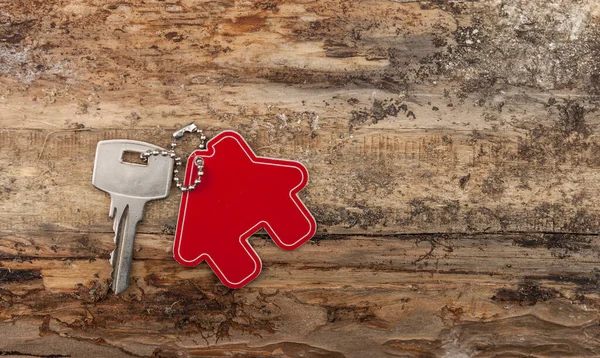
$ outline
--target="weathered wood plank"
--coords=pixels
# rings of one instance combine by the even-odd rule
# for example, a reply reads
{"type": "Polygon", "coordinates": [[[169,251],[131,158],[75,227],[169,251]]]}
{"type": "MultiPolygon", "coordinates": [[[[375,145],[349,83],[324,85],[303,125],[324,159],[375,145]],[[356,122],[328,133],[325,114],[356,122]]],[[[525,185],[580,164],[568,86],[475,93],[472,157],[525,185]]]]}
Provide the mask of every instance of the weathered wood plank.
{"type": "MultiPolygon", "coordinates": [[[[0,280],[3,284],[4,318],[34,314],[44,316],[56,323],[49,331],[90,340],[100,337],[127,351],[180,350],[187,344],[171,341],[172,334],[185,334],[185,340],[227,344],[226,333],[252,343],[281,342],[294,337],[294,344],[320,345],[343,332],[344,338],[335,338],[344,347],[337,350],[348,355],[406,349],[414,346],[440,353],[440,345],[434,343],[462,325],[471,329],[469,322],[490,322],[480,329],[495,330],[497,322],[526,327],[554,322],[547,330],[586,330],[597,322],[597,237],[574,237],[516,234],[508,241],[506,235],[448,236],[367,237],[317,241],[290,253],[279,250],[268,240],[256,238],[251,241],[265,262],[264,274],[243,290],[225,290],[205,265],[190,269],[175,265],[166,249],[170,246],[170,236],[140,235],[134,263],[130,290],[120,299],[107,292],[110,266],[106,260],[110,247],[106,234],[93,234],[69,234],[61,238],[30,239],[44,247],[44,240],[60,245],[63,251],[44,256],[27,240],[12,237],[13,242],[34,255],[6,257],[1,261],[0,280]],[[412,321],[428,328],[409,334],[404,330],[412,321]],[[98,255],[93,257],[77,257],[81,251],[98,255]],[[304,321],[300,332],[296,320],[304,321]],[[327,326],[325,331],[315,328],[327,326]]],[[[459,339],[456,349],[479,349],[459,339]]],[[[595,350],[593,343],[575,349],[595,350]]],[[[223,350],[235,349],[226,345],[223,350]]]]}
{"type": "MultiPolygon", "coordinates": [[[[318,137],[311,139],[308,134],[296,134],[289,140],[265,134],[249,138],[259,155],[285,156],[305,162],[311,173],[311,182],[303,196],[319,222],[319,231],[325,233],[417,233],[506,231],[511,232],[534,232],[597,233],[600,221],[595,200],[598,166],[595,150],[600,147],[595,137],[590,137],[568,149],[553,148],[552,140],[556,130],[552,126],[541,138],[520,140],[491,134],[487,135],[437,130],[394,132],[373,130],[342,140],[318,137]]],[[[19,159],[20,166],[0,174],[4,190],[0,226],[4,231],[27,230],[65,230],[108,231],[111,225],[107,217],[108,197],[91,187],[90,180],[96,143],[106,138],[129,138],[168,142],[168,130],[119,130],[67,131],[49,134],[42,131],[22,130],[3,131],[0,135],[0,156],[9,163],[19,159]]],[[[178,200],[175,190],[168,200],[149,204],[145,223],[139,228],[143,232],[160,232],[175,225],[178,200]]]]}
{"type": "MultiPolygon", "coordinates": [[[[544,286],[528,283],[516,283],[487,281],[481,276],[454,274],[446,280],[437,275],[403,274],[361,269],[332,271],[333,276],[307,269],[277,268],[270,270],[249,287],[238,291],[224,290],[211,275],[190,277],[188,270],[175,276],[164,264],[139,262],[134,265],[133,274],[153,272],[149,276],[136,279],[127,295],[119,298],[107,293],[108,286],[100,281],[79,286],[68,295],[68,288],[54,287],[6,296],[13,308],[4,313],[25,316],[34,313],[45,316],[48,323],[40,325],[49,334],[58,334],[92,340],[101,337],[110,344],[128,351],[151,353],[155,348],[178,350],[191,346],[217,345],[213,349],[227,349],[228,334],[251,345],[288,341],[330,348],[348,355],[369,354],[380,355],[387,350],[416,345],[431,353],[452,352],[452,348],[486,351],[493,348],[489,346],[471,346],[473,336],[491,342],[474,331],[444,347],[426,342],[446,339],[451,335],[477,327],[492,332],[504,323],[511,329],[519,328],[527,338],[519,350],[531,344],[537,347],[556,344],[554,334],[580,334],[597,326],[597,298],[573,294],[567,286],[549,282],[544,286]],[[545,337],[536,342],[535,330],[544,327],[545,337]],[[267,285],[273,275],[283,275],[277,284],[267,285]],[[408,329],[415,324],[421,328],[417,331],[408,329]],[[335,284],[326,281],[335,279],[335,284]],[[379,287],[374,286],[374,277],[379,287]]],[[[45,267],[47,272],[42,281],[63,284],[70,281],[74,284],[90,267],[99,264],[76,261],[68,264],[72,269],[45,267]]],[[[500,347],[518,342],[518,335],[496,332],[498,336],[491,341],[500,343],[500,347]]],[[[585,343],[571,338],[563,349],[572,349],[571,345],[594,352],[597,347],[589,340],[585,343]]],[[[37,265],[33,262],[13,265],[28,270],[37,265]]],[[[35,287],[37,278],[27,277],[30,281],[27,287],[35,287]]]]}
{"type": "MultiPolygon", "coordinates": [[[[320,270],[351,269],[366,269],[413,274],[460,274],[489,276],[484,280],[491,280],[493,276],[527,279],[552,277],[563,280],[577,282],[594,276],[594,269],[598,264],[599,238],[595,236],[564,234],[483,234],[475,235],[455,234],[431,235],[420,234],[382,237],[336,236],[317,237],[300,249],[290,252],[280,250],[268,238],[256,236],[251,239],[251,243],[261,256],[266,267],[276,265],[320,270]]],[[[13,267],[12,263],[37,262],[36,269],[41,269],[46,265],[52,265],[52,261],[60,261],[59,267],[64,267],[65,261],[100,261],[93,266],[100,270],[91,275],[83,275],[78,283],[85,283],[98,273],[108,277],[110,269],[107,260],[113,248],[112,233],[50,233],[40,236],[26,234],[1,236],[0,257],[6,267],[13,267]]],[[[150,261],[152,265],[161,260],[165,266],[174,265],[172,261],[172,239],[171,235],[139,234],[136,239],[134,260],[150,261]]],[[[204,265],[194,269],[180,269],[200,274],[208,270],[204,265]]]]}

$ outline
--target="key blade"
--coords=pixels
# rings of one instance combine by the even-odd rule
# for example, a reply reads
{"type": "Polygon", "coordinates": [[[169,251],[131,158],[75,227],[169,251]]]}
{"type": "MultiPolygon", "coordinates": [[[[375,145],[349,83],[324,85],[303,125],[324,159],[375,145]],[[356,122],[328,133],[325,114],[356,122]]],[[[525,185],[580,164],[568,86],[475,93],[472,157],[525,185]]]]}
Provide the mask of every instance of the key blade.
{"type": "Polygon", "coordinates": [[[116,197],[111,200],[114,210],[115,249],[111,254],[110,262],[113,268],[112,275],[112,289],[115,294],[119,294],[123,292],[128,288],[130,271],[134,250],[135,237],[137,225],[143,218],[143,209],[145,204],[145,200],[137,200],[130,198],[116,197]]]}
{"type": "Polygon", "coordinates": [[[123,238],[127,236],[126,230],[128,226],[128,213],[129,207],[128,205],[121,211],[120,215],[116,215],[114,227],[115,235],[114,242],[115,240],[115,250],[111,253],[110,262],[113,269],[112,274],[112,289],[115,294],[119,294],[125,291],[128,286],[128,270],[124,268],[131,265],[126,262],[127,258],[132,256],[132,253],[127,255],[128,248],[123,245],[123,238]]]}

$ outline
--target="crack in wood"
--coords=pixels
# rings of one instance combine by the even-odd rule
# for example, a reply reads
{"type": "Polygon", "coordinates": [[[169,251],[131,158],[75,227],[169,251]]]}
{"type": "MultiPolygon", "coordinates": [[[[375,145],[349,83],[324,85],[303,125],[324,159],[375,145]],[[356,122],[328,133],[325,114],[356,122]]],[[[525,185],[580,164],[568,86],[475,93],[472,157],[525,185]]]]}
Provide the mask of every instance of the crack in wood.
{"type": "Polygon", "coordinates": [[[22,352],[16,351],[4,351],[0,350],[0,356],[22,356],[40,358],[57,358],[68,357],[72,357],[71,355],[53,354],[47,354],[41,355],[22,352]]]}

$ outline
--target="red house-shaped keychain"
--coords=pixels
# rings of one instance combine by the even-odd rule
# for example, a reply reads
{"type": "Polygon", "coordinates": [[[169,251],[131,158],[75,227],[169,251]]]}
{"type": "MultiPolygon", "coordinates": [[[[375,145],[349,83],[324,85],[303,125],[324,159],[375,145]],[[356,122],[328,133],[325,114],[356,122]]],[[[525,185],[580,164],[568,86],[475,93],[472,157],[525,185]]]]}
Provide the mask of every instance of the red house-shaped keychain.
{"type": "Polygon", "coordinates": [[[174,245],[174,258],[184,266],[194,266],[206,261],[224,284],[231,288],[241,288],[260,274],[262,262],[247,240],[250,236],[263,227],[278,246],[286,250],[296,249],[311,238],[316,230],[316,221],[297,195],[308,183],[308,170],[301,164],[294,161],[257,157],[242,137],[236,132],[226,130],[207,142],[207,149],[196,151],[189,157],[184,185],[193,182],[197,175],[194,165],[197,155],[203,158],[205,171],[201,183],[195,190],[183,193],[174,245]]]}

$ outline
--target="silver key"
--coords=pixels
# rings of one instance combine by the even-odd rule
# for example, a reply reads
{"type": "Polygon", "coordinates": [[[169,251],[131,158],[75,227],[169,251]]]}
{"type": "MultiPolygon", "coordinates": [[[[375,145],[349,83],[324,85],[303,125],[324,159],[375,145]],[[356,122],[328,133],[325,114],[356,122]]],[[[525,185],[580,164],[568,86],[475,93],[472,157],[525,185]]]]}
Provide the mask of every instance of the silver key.
{"type": "Polygon", "coordinates": [[[95,187],[110,194],[111,200],[109,216],[114,219],[113,229],[115,233],[115,251],[112,252],[110,261],[113,268],[112,277],[112,288],[116,295],[124,291],[128,286],[130,268],[132,260],[137,223],[143,220],[144,207],[147,201],[167,198],[169,192],[173,173],[173,159],[164,155],[154,155],[149,157],[146,165],[123,162],[123,153],[128,152],[143,153],[149,150],[156,151],[163,153],[164,149],[147,143],[130,140],[108,140],[99,142],[97,148],[92,182],[95,187]]]}

